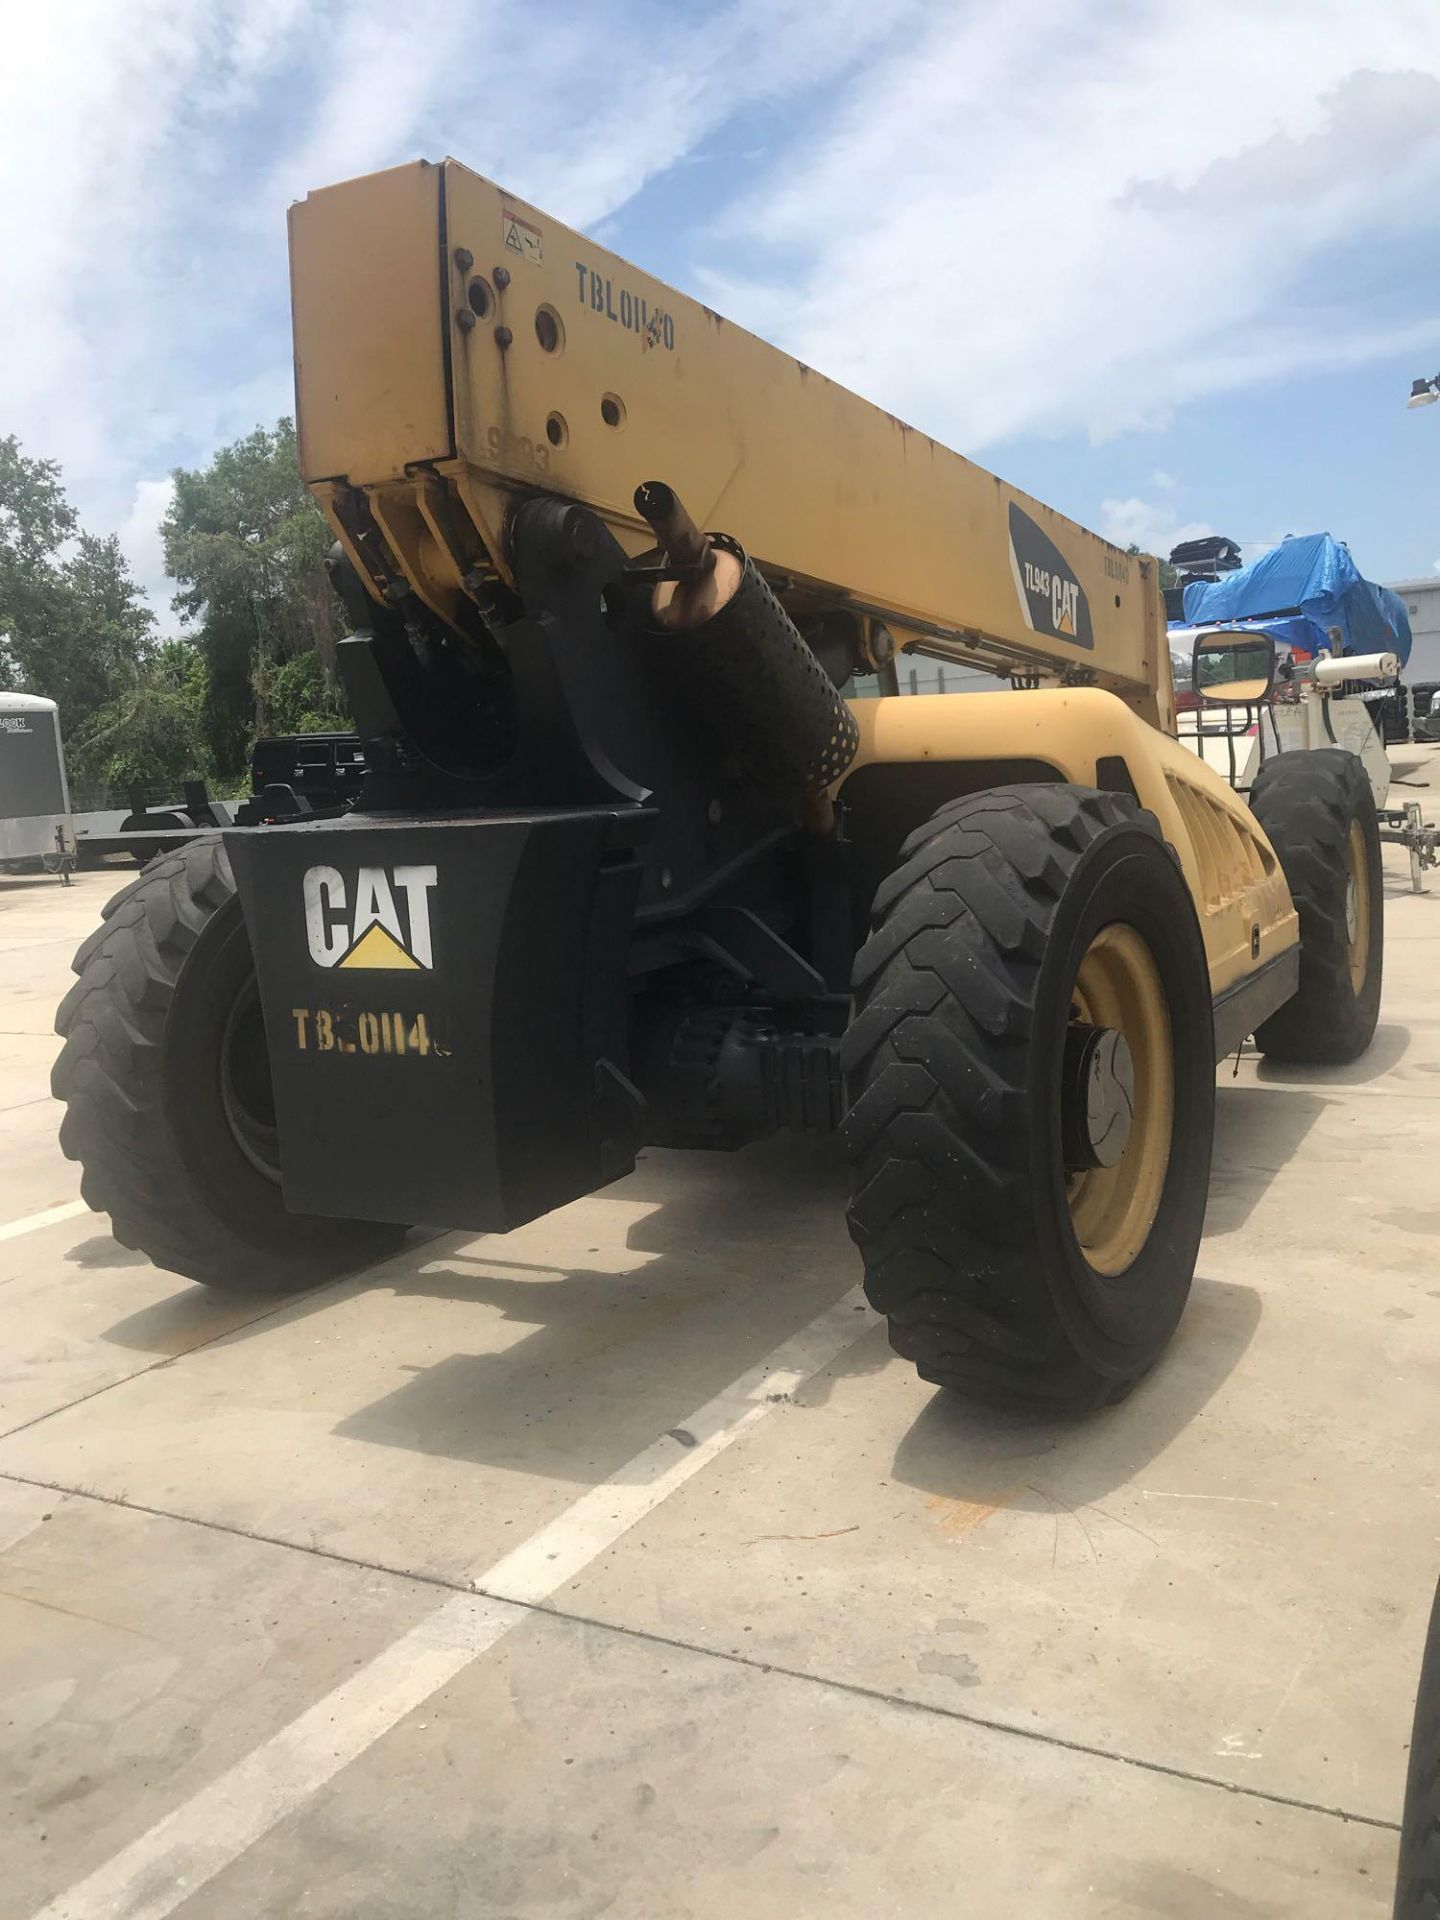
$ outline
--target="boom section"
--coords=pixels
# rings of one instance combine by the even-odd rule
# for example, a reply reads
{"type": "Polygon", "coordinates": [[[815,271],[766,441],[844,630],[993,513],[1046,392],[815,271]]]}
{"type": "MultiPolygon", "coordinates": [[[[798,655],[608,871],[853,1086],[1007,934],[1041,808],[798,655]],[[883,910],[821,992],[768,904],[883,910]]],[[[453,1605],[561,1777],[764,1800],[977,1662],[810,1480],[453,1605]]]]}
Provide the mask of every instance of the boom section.
{"type": "MultiPolygon", "coordinates": [[[[746,546],[788,604],[849,611],[888,630],[894,642],[991,668],[1110,688],[1159,725],[1169,725],[1169,664],[1154,562],[1123,551],[456,162],[411,164],[309,194],[289,215],[301,471],[375,594],[403,580],[444,620],[508,575],[504,518],[517,493],[554,492],[593,507],[632,555],[653,542],[632,501],[639,481],[661,475],[705,526],[727,531],[746,546]]],[[[874,283],[836,289],[836,299],[871,303],[878,350],[908,353],[903,271],[879,262],[874,283]]]]}

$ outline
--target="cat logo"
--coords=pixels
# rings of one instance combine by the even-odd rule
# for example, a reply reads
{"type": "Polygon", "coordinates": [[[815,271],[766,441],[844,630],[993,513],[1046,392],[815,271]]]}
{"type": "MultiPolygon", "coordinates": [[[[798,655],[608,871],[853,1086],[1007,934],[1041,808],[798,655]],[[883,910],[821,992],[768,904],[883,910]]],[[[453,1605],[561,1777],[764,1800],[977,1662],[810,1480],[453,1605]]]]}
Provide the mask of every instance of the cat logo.
{"type": "Polygon", "coordinates": [[[1056,635],[1073,638],[1076,632],[1075,615],[1078,602],[1078,583],[1054,576],[1051,583],[1052,618],[1056,635]]]}
{"type": "Polygon", "coordinates": [[[303,891],[308,946],[312,960],[322,968],[417,971],[433,969],[429,897],[438,883],[435,865],[404,865],[391,868],[361,866],[352,893],[338,869],[320,864],[304,874],[303,891]],[[398,899],[404,902],[403,921],[398,899]]]}
{"type": "Polygon", "coordinates": [[[1065,556],[1038,524],[1012,500],[1009,507],[1010,561],[1022,614],[1030,630],[1086,649],[1094,646],[1088,597],[1065,556]]]}

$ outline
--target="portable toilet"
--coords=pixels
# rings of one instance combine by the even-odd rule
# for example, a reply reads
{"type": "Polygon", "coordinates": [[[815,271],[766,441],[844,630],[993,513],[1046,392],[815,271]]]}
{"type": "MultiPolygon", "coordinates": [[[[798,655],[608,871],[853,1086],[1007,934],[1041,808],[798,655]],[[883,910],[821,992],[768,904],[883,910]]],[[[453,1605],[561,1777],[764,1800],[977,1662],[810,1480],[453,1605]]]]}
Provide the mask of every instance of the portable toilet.
{"type": "Polygon", "coordinates": [[[76,845],[56,702],[42,697],[0,691],[0,867],[39,865],[66,877],[75,863],[76,845]]]}

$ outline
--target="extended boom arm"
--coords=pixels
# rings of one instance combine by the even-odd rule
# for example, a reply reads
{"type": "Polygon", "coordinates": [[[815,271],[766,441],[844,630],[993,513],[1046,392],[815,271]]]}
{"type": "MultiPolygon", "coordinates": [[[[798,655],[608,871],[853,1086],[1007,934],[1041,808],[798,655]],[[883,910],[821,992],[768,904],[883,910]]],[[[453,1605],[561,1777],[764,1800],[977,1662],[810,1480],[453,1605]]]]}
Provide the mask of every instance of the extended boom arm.
{"type": "MultiPolygon", "coordinates": [[[[633,555],[653,540],[633,502],[637,481],[663,475],[702,523],[738,538],[802,628],[835,616],[856,623],[858,659],[880,665],[894,646],[912,646],[989,669],[1107,687],[1168,732],[1174,724],[1162,605],[1153,560],[1129,555],[457,164],[416,163],[314,193],[290,212],[301,470],[373,596],[392,601],[411,591],[449,628],[463,630],[497,587],[512,584],[503,529],[515,498],[541,490],[587,503],[633,555]]],[[[903,352],[903,308],[896,304],[882,331],[903,352]]]]}

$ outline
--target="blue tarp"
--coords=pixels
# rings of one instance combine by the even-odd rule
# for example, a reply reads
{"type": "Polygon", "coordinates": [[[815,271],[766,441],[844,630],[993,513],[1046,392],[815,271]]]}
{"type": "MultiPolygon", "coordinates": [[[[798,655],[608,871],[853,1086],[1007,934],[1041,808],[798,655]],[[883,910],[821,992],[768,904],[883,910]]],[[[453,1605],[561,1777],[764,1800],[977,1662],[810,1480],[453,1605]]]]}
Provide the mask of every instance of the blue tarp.
{"type": "Polygon", "coordinates": [[[1334,653],[1353,654],[1395,651],[1403,669],[1411,651],[1411,634],[1405,606],[1394,592],[1362,579],[1345,544],[1324,533],[1289,538],[1249,566],[1211,581],[1194,581],[1184,589],[1185,624],[1193,626],[1259,621],[1270,627],[1279,639],[1308,655],[1326,646],[1334,653]]]}

